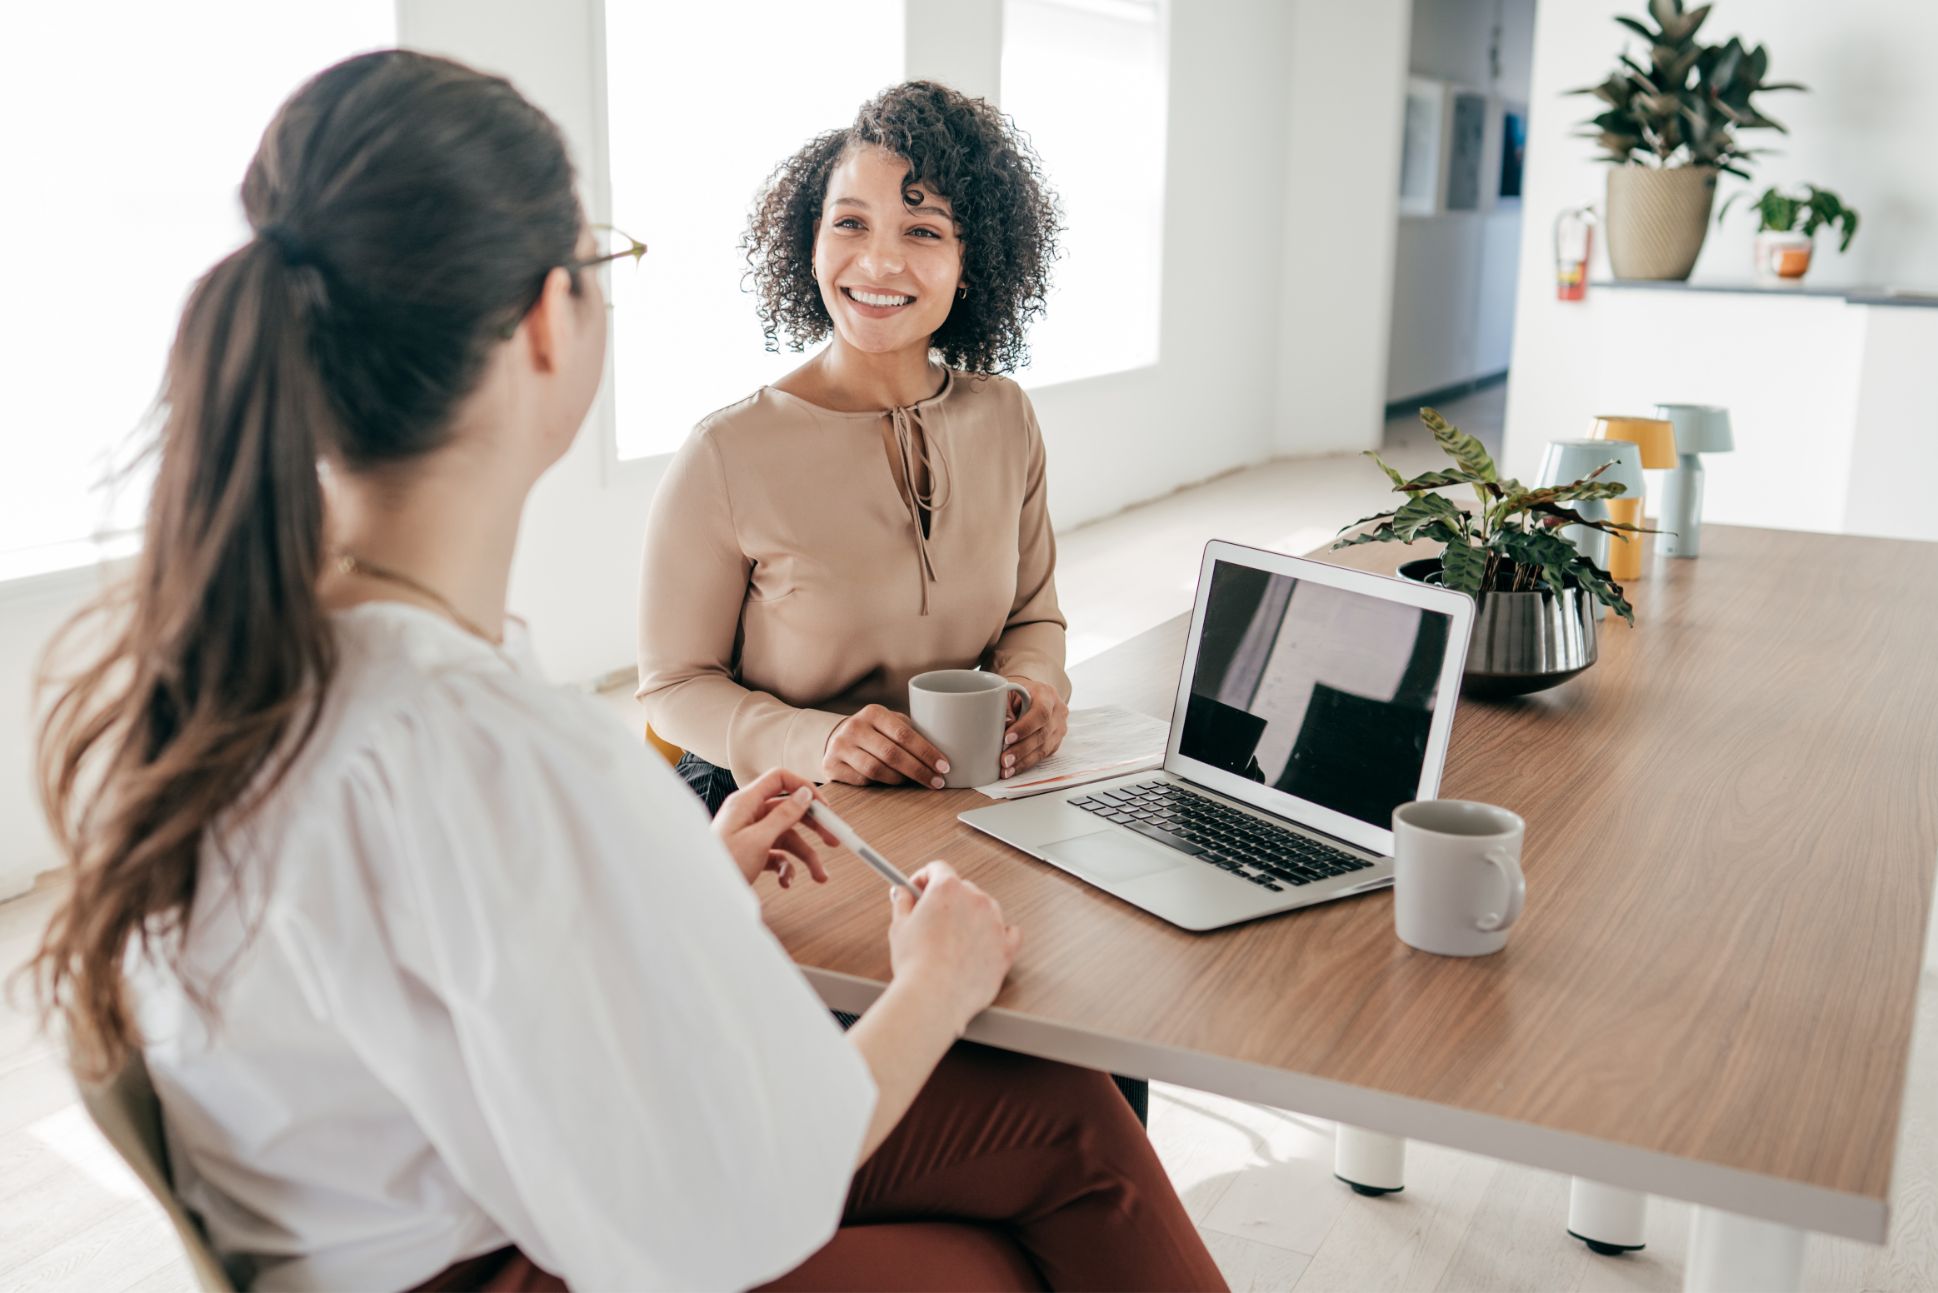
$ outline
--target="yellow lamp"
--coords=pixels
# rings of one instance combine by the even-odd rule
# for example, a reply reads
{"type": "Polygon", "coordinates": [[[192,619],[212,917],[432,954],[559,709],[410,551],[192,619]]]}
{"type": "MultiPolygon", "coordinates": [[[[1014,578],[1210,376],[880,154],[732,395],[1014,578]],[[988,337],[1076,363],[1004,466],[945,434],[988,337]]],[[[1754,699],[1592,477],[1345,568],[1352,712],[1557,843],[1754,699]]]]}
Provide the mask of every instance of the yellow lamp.
{"type": "MultiPolygon", "coordinates": [[[[1591,434],[1594,438],[1627,441],[1637,445],[1644,469],[1669,469],[1677,465],[1673,424],[1666,419],[1622,416],[1602,416],[1597,418],[1591,434]]],[[[1639,536],[1619,532],[1610,535],[1608,558],[1609,575],[1619,583],[1642,577],[1641,542],[1639,536]]],[[[1633,525],[1643,524],[1644,502],[1643,491],[1638,489],[1630,495],[1606,500],[1610,520],[1633,525]]]]}

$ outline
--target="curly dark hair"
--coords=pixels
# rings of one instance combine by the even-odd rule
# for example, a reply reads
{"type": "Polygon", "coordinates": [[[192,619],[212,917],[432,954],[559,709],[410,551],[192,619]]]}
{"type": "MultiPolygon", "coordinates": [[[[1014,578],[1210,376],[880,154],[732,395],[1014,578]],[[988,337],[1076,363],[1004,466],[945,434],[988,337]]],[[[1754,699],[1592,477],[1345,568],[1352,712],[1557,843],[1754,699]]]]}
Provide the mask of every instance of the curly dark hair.
{"type": "Polygon", "coordinates": [[[1061,227],[1058,201],[1043,177],[1041,161],[1011,120],[987,102],[931,81],[913,81],[890,88],[862,106],[853,125],[819,135],[773,170],[762,189],[743,240],[768,351],[780,351],[782,333],[796,352],[827,337],[833,325],[812,272],[813,246],[830,174],[850,148],[871,145],[884,147],[909,163],[905,187],[920,185],[950,200],[963,257],[963,283],[968,286],[930,342],[951,367],[978,374],[1009,372],[1028,363],[1026,328],[1043,310],[1061,227]]]}

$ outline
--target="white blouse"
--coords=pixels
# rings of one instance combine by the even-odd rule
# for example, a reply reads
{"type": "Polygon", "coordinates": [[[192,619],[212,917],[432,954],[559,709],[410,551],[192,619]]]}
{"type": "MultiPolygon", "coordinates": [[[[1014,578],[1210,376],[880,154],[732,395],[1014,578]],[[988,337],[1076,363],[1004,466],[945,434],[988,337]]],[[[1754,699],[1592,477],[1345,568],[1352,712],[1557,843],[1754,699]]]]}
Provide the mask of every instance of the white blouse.
{"type": "Polygon", "coordinates": [[[503,653],[412,606],[374,602],[335,616],[342,660],[316,736],[266,805],[208,850],[187,936],[187,979],[215,985],[215,1014],[205,1020],[181,982],[150,958],[130,968],[178,1190],[238,1276],[260,1288],[409,1288],[461,1260],[511,1243],[577,1288],[734,1288],[787,1272],[833,1235],[876,1095],[868,1069],[761,921],[757,901],[711,833],[698,798],[593,699],[545,686],[520,640],[503,653]]]}

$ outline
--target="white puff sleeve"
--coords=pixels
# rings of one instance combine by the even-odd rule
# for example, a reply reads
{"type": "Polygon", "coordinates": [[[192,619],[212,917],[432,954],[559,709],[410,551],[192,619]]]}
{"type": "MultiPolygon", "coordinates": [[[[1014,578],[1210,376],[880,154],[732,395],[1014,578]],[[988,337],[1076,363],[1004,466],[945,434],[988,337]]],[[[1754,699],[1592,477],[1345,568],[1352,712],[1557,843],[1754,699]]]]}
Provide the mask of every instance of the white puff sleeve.
{"type": "Polygon", "coordinates": [[[461,1187],[537,1263],[584,1289],[745,1287],[788,1271],[833,1235],[876,1096],[868,1070],[759,917],[758,906],[688,789],[592,701],[552,691],[512,671],[464,671],[431,680],[396,707],[323,784],[330,787],[316,831],[292,831],[278,850],[275,896],[265,927],[303,980],[303,993],[404,1105],[461,1187]]]}

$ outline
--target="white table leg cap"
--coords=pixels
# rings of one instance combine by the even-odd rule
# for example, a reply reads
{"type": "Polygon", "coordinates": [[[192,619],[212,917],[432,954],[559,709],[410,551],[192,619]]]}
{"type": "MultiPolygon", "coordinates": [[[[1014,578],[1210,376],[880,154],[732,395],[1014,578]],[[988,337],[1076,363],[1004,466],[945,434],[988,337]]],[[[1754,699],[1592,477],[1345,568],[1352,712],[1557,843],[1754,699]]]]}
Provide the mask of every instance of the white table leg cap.
{"type": "Polygon", "coordinates": [[[1806,1232],[1776,1223],[1752,1219],[1698,1205],[1693,1212],[1684,1293],[1799,1293],[1806,1232]]]}
{"type": "Polygon", "coordinates": [[[1647,1195],[1640,1192],[1611,1187],[1577,1177],[1571,1182],[1568,1233],[1586,1244],[1591,1251],[1601,1255],[1614,1255],[1642,1249],[1645,1245],[1647,1195]]]}
{"type": "Polygon", "coordinates": [[[1335,1133],[1335,1176],[1361,1195],[1376,1196],[1401,1191],[1404,1187],[1405,1139],[1337,1123],[1335,1133]]]}

